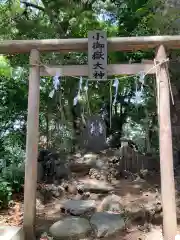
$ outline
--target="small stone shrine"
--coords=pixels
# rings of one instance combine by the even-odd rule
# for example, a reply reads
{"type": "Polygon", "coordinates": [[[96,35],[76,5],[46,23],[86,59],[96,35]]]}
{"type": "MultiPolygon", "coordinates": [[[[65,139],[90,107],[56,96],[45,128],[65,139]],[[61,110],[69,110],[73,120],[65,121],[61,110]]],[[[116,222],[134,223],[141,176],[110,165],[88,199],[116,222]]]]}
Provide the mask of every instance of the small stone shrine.
{"type": "Polygon", "coordinates": [[[94,152],[96,152],[100,151],[104,149],[106,145],[106,128],[105,124],[103,120],[100,116],[96,115],[92,116],[87,120],[86,130],[85,128],[83,135],[83,140],[84,146],[85,148],[94,152]]]}

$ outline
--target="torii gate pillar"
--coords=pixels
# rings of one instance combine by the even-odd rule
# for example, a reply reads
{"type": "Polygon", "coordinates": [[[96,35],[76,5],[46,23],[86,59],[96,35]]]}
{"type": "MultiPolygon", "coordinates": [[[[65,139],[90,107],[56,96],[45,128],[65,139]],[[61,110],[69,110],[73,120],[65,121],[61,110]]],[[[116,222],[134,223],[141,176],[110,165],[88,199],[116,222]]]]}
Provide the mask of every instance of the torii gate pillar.
{"type": "Polygon", "coordinates": [[[27,127],[26,146],[26,153],[25,172],[25,176],[24,199],[24,222],[23,224],[25,236],[25,240],[35,240],[35,234],[34,230],[35,228],[36,206],[36,200],[37,178],[37,164],[38,150],[39,128],[39,108],[40,86],[40,76],[39,57],[39,53],[37,50],[33,49],[30,54],[30,67],[29,84],[28,107],[27,127]]]}
{"type": "MultiPolygon", "coordinates": [[[[161,190],[163,213],[163,224],[164,240],[174,240],[177,233],[176,205],[175,198],[175,188],[174,179],[173,162],[172,139],[171,123],[170,108],[170,97],[168,73],[167,62],[160,64],[157,70],[157,82],[159,85],[159,101],[158,99],[159,105],[159,138],[160,158],[161,180],[161,190]]],[[[156,57],[157,63],[167,59],[166,52],[164,46],[161,44],[157,50],[157,54],[156,57]]],[[[157,88],[158,90],[158,85],[157,88]]]]}

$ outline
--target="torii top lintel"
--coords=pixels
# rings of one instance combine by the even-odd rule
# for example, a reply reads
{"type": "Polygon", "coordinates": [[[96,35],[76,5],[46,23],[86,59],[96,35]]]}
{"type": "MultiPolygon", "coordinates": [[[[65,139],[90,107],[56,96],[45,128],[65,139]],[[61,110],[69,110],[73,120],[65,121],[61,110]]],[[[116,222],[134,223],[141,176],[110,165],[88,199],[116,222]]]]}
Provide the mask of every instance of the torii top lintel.
{"type": "MultiPolygon", "coordinates": [[[[33,40],[0,40],[0,54],[8,54],[29,53],[32,49],[36,49],[42,52],[52,52],[50,51],[59,52],[86,52],[88,49],[88,38],[78,38],[74,39],[55,39],[33,40]]],[[[156,48],[158,46],[162,44],[166,47],[170,49],[176,49],[180,48],[180,35],[176,35],[172,36],[148,36],[142,37],[144,36],[136,37],[118,37],[108,38],[108,51],[132,51],[139,50],[156,48]]]]}

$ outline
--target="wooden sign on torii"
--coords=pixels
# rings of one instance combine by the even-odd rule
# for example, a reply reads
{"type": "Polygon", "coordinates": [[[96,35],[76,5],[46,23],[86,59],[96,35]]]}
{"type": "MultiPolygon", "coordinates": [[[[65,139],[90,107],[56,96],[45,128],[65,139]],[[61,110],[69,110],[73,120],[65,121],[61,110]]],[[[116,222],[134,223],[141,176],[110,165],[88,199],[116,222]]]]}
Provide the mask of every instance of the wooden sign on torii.
{"type": "MultiPolygon", "coordinates": [[[[30,53],[30,64],[29,85],[27,131],[26,146],[25,190],[24,197],[24,224],[25,240],[31,240],[35,239],[34,227],[35,223],[36,195],[37,179],[37,164],[39,131],[39,96],[40,76],[55,76],[58,71],[64,76],[88,76],[88,65],[68,66],[48,66],[48,68],[44,66],[40,66],[40,52],[49,52],[53,51],[60,52],[83,52],[88,50],[88,39],[51,39],[49,40],[14,40],[0,41],[0,54],[5,54],[30,53]]],[[[146,72],[151,68],[150,74],[155,74],[157,70],[157,77],[160,81],[159,87],[159,124],[160,128],[159,133],[161,177],[161,188],[163,212],[164,240],[174,239],[177,232],[176,208],[173,166],[172,141],[170,110],[170,104],[167,63],[162,61],[167,59],[165,48],[174,49],[180,48],[180,36],[147,36],[145,37],[128,37],[108,38],[107,43],[108,51],[132,51],[157,48],[156,59],[159,64],[155,72],[153,63],[129,64],[113,64],[107,66],[107,75],[129,75],[136,74],[140,72],[146,72]]]]}

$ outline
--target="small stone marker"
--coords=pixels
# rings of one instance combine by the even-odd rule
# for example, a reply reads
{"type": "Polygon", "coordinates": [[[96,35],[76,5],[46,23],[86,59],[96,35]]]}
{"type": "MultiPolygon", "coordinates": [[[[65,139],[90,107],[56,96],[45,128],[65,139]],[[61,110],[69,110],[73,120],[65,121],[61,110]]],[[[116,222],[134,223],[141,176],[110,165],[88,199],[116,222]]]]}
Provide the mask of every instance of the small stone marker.
{"type": "Polygon", "coordinates": [[[105,124],[103,120],[100,116],[96,115],[94,115],[89,118],[87,122],[87,126],[85,130],[84,129],[83,139],[85,146],[88,150],[95,151],[100,151],[104,149],[106,145],[106,128],[105,124]]]}

